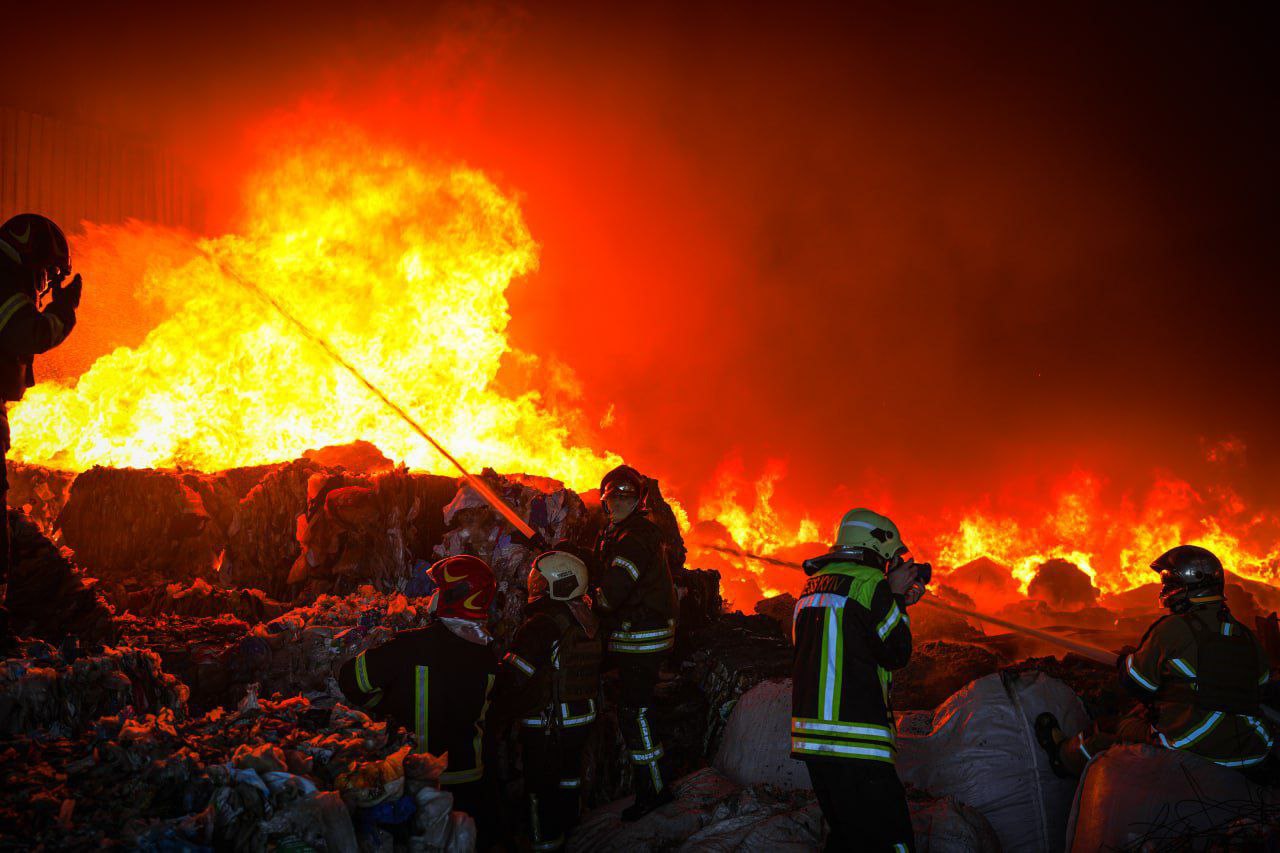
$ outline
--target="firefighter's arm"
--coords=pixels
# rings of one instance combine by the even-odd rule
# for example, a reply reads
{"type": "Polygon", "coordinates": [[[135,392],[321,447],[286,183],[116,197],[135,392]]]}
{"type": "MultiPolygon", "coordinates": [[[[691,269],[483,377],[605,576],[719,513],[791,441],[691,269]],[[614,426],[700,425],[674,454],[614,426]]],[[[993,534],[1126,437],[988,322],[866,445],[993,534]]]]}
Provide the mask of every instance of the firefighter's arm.
{"type": "Polygon", "coordinates": [[[396,652],[397,641],[393,639],[387,643],[365,651],[343,664],[338,674],[338,684],[344,695],[355,704],[367,708],[372,708],[381,700],[383,687],[394,677],[393,663],[396,652]]]}
{"type": "Polygon", "coordinates": [[[1132,695],[1143,701],[1153,700],[1163,684],[1163,673],[1176,639],[1175,634],[1177,623],[1167,617],[1156,623],[1143,639],[1138,649],[1121,656],[1118,662],[1120,685],[1132,695]]]}
{"type": "Polygon", "coordinates": [[[536,703],[537,673],[551,664],[551,649],[559,636],[554,621],[544,616],[537,616],[528,620],[518,628],[509,649],[502,659],[494,689],[493,719],[500,724],[513,719],[536,703]]]}
{"type": "Polygon", "coordinates": [[[909,617],[902,596],[894,595],[886,579],[877,583],[872,596],[865,623],[861,628],[868,633],[870,649],[877,663],[889,671],[904,668],[909,661],[912,648],[909,617]]]}
{"type": "Polygon", "coordinates": [[[639,537],[632,533],[626,533],[619,541],[616,553],[610,564],[602,567],[602,573],[595,603],[598,609],[606,613],[617,610],[624,605],[638,584],[641,571],[653,557],[649,549],[639,537]]]}
{"type": "Polygon", "coordinates": [[[76,322],[75,309],[67,300],[56,300],[43,311],[39,311],[32,300],[27,294],[19,292],[13,294],[0,304],[0,349],[10,356],[22,358],[46,352],[61,343],[71,331],[76,322]]]}

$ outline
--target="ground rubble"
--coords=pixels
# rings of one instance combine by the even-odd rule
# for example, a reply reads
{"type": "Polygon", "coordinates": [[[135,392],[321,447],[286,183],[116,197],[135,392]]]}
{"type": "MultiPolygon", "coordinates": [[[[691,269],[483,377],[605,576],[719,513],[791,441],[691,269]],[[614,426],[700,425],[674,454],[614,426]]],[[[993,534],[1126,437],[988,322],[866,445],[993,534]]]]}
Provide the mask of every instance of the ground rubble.
{"type": "MultiPolygon", "coordinates": [[[[404,752],[408,737],[347,707],[333,676],[341,663],[399,631],[427,624],[428,565],[443,556],[472,552],[491,562],[499,583],[492,630],[502,650],[520,621],[532,548],[468,487],[454,478],[415,474],[376,460],[351,466],[352,455],[318,453],[293,462],[212,474],[94,470],[75,478],[26,466],[11,474],[21,501],[12,513],[16,563],[9,597],[19,633],[31,638],[0,669],[0,767],[13,783],[0,793],[0,835],[28,848],[243,849],[469,849],[475,829],[432,784],[439,767],[404,752]],[[130,504],[111,519],[94,501],[130,504]]],[[[719,767],[731,719],[746,695],[772,689],[789,708],[791,596],[763,602],[754,615],[724,612],[717,572],[683,569],[684,550],[672,512],[653,483],[655,518],[664,534],[681,604],[676,646],[661,679],[653,715],[682,804],[655,825],[620,825],[617,814],[631,792],[630,771],[616,721],[618,678],[605,675],[600,717],[586,752],[583,793],[592,812],[572,839],[574,849],[809,850],[821,844],[822,822],[805,779],[790,787],[733,779],[719,767]]],[[[1018,660],[1017,646],[944,613],[912,612],[917,645],[910,665],[894,677],[903,734],[924,737],[946,722],[934,715],[955,693],[996,672],[1006,682],[1044,672],[1078,693],[1091,716],[1118,707],[1114,670],[1075,656],[1018,660]]],[[[480,475],[549,541],[589,546],[602,523],[598,500],[541,477],[480,475]]],[[[921,850],[997,849],[990,825],[953,795],[913,788],[912,813],[921,850]]],[[[511,735],[499,740],[493,765],[511,814],[520,815],[519,756],[511,735]]]]}

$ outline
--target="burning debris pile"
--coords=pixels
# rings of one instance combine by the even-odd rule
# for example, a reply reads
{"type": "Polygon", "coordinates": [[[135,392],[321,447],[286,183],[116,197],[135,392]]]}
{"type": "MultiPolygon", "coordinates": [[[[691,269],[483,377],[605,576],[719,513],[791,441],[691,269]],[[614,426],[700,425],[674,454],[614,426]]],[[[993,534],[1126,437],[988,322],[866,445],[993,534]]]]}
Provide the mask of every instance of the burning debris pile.
{"type": "MultiPolygon", "coordinates": [[[[3,797],[0,832],[29,844],[86,850],[109,842],[152,851],[187,845],[266,850],[301,843],[317,849],[388,849],[393,838],[413,849],[468,849],[476,829],[436,786],[441,764],[407,752],[408,736],[349,707],[334,678],[339,665],[400,631],[427,625],[428,565],[446,555],[474,552],[492,565],[499,585],[491,625],[502,649],[520,621],[532,551],[465,482],[412,472],[367,454],[331,449],[293,462],[218,473],[94,468],[71,480],[26,464],[10,472],[24,509],[13,513],[16,564],[10,595],[19,632],[29,637],[0,674],[0,762],[12,784],[3,797]]],[[[755,615],[723,612],[719,574],[683,568],[679,525],[653,484],[657,520],[668,542],[681,603],[676,647],[659,687],[652,720],[663,736],[682,808],[678,816],[620,825],[618,802],[631,793],[631,775],[616,715],[620,688],[616,675],[605,676],[599,720],[586,751],[584,802],[593,810],[571,842],[576,849],[697,847],[817,846],[824,829],[803,769],[765,778],[751,768],[786,741],[756,746],[770,726],[745,719],[788,720],[793,596],[760,601],[755,615]]],[[[1045,650],[1025,638],[989,633],[948,612],[920,609],[912,613],[916,653],[894,682],[903,735],[920,738],[908,782],[917,836],[987,850],[1026,828],[1014,809],[990,807],[957,777],[943,786],[931,763],[970,736],[955,723],[1012,684],[1053,684],[1053,695],[1095,714],[1122,711],[1111,669],[1077,656],[1026,659],[1045,650]]],[[[484,472],[483,479],[548,541],[590,542],[601,525],[600,505],[549,479],[484,472]]],[[[993,563],[957,570],[934,591],[941,600],[971,609],[982,588],[1013,582],[993,563]]],[[[1097,604],[1061,566],[1041,579],[1053,590],[1050,610],[1027,612],[1052,625],[1065,605],[1082,614],[1097,604]]],[[[511,803],[519,794],[519,758],[511,736],[499,736],[495,774],[511,803]]],[[[1103,643],[1121,632],[1114,621],[1090,637],[1103,643]]]]}

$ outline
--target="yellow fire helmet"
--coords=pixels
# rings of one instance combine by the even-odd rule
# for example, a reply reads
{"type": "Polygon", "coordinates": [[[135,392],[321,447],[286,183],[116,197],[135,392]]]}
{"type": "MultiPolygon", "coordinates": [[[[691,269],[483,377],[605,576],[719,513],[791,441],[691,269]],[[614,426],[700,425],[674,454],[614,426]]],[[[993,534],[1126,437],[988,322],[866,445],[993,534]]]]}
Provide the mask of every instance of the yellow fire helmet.
{"type": "Polygon", "coordinates": [[[833,552],[867,549],[881,557],[886,564],[895,557],[904,554],[909,550],[903,542],[897,525],[887,517],[865,508],[858,508],[845,513],[836,531],[833,552]]]}
{"type": "Polygon", "coordinates": [[[530,602],[549,595],[552,599],[560,601],[571,601],[579,598],[587,591],[588,581],[588,569],[584,562],[573,554],[563,551],[550,551],[540,555],[535,559],[527,580],[528,598],[530,602]]]}

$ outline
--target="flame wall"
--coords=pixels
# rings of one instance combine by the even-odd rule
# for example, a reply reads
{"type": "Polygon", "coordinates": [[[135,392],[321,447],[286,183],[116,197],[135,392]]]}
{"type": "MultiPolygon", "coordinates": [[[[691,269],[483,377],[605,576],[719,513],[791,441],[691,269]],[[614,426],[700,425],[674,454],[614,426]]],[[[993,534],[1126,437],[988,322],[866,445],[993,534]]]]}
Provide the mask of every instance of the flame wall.
{"type": "MultiPolygon", "coordinates": [[[[336,126],[358,126],[377,151],[395,151],[435,181],[466,164],[519,210],[529,239],[540,244],[537,272],[511,236],[483,253],[513,271],[499,338],[475,326],[484,369],[468,379],[496,395],[478,428],[532,424],[587,482],[611,452],[663,478],[697,524],[722,526],[780,555],[827,531],[845,508],[868,503],[898,516],[924,556],[959,561],[984,553],[1008,562],[1024,584],[1042,556],[1077,558],[1105,590],[1137,583],[1147,560],[1182,538],[1215,543],[1249,576],[1275,578],[1280,350],[1273,209],[1279,119],[1269,87],[1278,59],[1252,9],[1111,9],[1104,20],[1087,10],[773,8],[661,3],[620,10],[615,4],[447,7],[428,13],[393,6],[353,26],[350,16],[284,4],[262,12],[254,27],[199,11],[133,22],[113,40],[98,36],[115,19],[87,17],[58,37],[76,63],[44,63],[49,44],[19,43],[4,61],[48,69],[27,95],[165,139],[204,173],[213,247],[232,259],[279,249],[263,226],[293,234],[298,222],[242,196],[246,175],[271,174],[279,151],[311,150],[336,126]],[[513,352],[492,362],[502,334],[513,352]]],[[[104,263],[89,281],[84,337],[116,323],[123,331],[48,359],[53,370],[73,377],[117,343],[139,343],[132,311],[88,319],[106,300],[133,307],[132,286],[99,289],[112,266],[104,263]]],[[[270,286],[295,305],[320,260],[287,253],[270,286]]],[[[361,344],[352,335],[368,317],[346,305],[352,320],[317,319],[373,360],[411,343],[361,344]]],[[[508,453],[480,440],[472,460],[552,464],[525,438],[508,453]]],[[[188,413],[181,424],[207,437],[161,451],[173,460],[213,451],[209,430],[188,413]]],[[[319,441],[356,430],[309,410],[298,432],[319,441]]],[[[744,598],[794,581],[741,568],[744,598]]],[[[174,249],[176,281],[224,286],[174,249]]],[[[403,276],[397,260],[378,258],[355,267],[376,276],[403,276]]],[[[467,441],[450,408],[431,410],[447,437],[467,441]]],[[[353,271],[344,286],[396,296],[353,271]]],[[[17,439],[46,429],[29,416],[17,439]]],[[[432,210],[445,191],[414,196],[432,210]]],[[[392,237],[390,257],[405,258],[406,244],[392,237]]],[[[133,438],[110,451],[128,459],[133,438]]],[[[492,233],[516,233],[500,216],[492,233]]]]}

